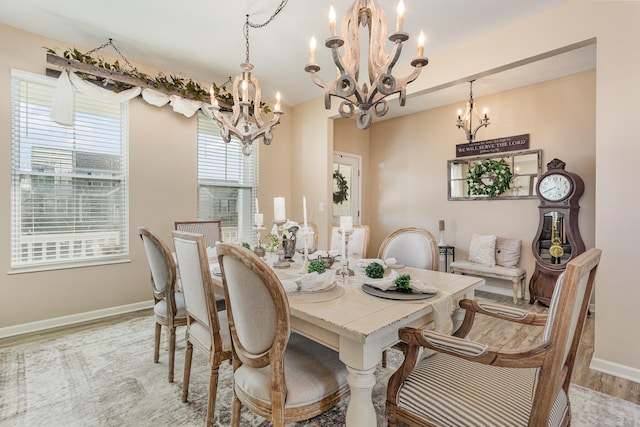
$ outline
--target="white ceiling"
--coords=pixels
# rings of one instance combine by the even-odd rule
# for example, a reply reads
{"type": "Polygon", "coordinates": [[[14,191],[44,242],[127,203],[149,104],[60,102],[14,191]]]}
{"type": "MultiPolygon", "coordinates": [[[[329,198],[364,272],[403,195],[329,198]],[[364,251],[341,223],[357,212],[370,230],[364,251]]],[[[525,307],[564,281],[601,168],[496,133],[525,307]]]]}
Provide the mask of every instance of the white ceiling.
{"type": "MultiPolygon", "coordinates": [[[[245,61],[245,44],[243,29],[246,13],[252,23],[263,24],[273,13],[281,0],[184,0],[180,2],[161,0],[113,0],[109,1],[85,0],[0,0],[0,23],[63,41],[60,46],[47,46],[61,51],[72,46],[88,50],[101,45],[111,38],[119,49],[128,59],[203,82],[222,82],[240,72],[239,64],[245,61]]],[[[266,27],[250,29],[250,59],[267,99],[273,99],[276,90],[281,91],[284,105],[294,105],[321,95],[321,90],[313,84],[304,67],[308,61],[308,41],[313,34],[319,41],[317,60],[324,69],[319,73],[328,80],[333,69],[330,53],[321,41],[328,36],[328,11],[330,3],[335,7],[339,21],[351,4],[351,0],[290,0],[280,14],[266,27]]],[[[404,0],[406,8],[405,29],[411,36],[398,64],[408,63],[415,52],[416,40],[420,29],[428,36],[424,55],[430,55],[570,0],[404,0]]],[[[589,69],[595,68],[595,46],[591,45],[524,66],[483,76],[473,85],[476,97],[589,69]]],[[[391,102],[389,117],[459,101],[468,97],[468,83],[452,82],[450,87],[426,94],[412,96],[404,109],[391,102]]],[[[390,29],[395,26],[397,0],[377,0],[386,11],[390,29]]],[[[108,54],[116,53],[109,47],[108,54]]],[[[428,65],[422,72],[428,73],[428,65]]]]}

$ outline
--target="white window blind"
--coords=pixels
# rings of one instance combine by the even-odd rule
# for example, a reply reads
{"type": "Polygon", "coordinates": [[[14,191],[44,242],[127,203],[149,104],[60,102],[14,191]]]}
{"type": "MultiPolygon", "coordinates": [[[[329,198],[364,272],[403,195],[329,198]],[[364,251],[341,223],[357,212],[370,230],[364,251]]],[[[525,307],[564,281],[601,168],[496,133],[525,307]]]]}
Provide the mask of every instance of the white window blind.
{"type": "Polygon", "coordinates": [[[127,103],[116,104],[101,102],[75,92],[74,111],[74,127],[61,126],[49,119],[56,79],[16,70],[11,71],[12,120],[12,268],[95,263],[106,262],[128,256],[127,140],[128,136],[127,103]]]}
{"type": "Polygon", "coordinates": [[[229,241],[255,243],[256,239],[252,226],[255,210],[254,202],[257,192],[257,150],[256,146],[250,156],[243,155],[240,143],[233,140],[228,144],[224,142],[220,136],[219,129],[213,120],[199,114],[198,119],[198,219],[203,220],[220,220],[223,232],[223,240],[229,241]]]}

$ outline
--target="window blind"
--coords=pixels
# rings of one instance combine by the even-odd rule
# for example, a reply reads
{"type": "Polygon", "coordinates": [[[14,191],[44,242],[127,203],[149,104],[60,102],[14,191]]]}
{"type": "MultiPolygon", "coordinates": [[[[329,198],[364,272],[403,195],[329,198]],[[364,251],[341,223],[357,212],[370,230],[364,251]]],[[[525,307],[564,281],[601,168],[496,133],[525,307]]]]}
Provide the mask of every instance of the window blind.
{"type": "Polygon", "coordinates": [[[228,145],[221,139],[218,126],[212,120],[199,113],[198,118],[198,219],[203,220],[220,220],[223,231],[223,240],[228,241],[255,243],[256,239],[252,226],[255,210],[254,202],[257,192],[257,150],[256,146],[250,156],[243,156],[240,142],[232,140],[228,145]]]}
{"type": "Polygon", "coordinates": [[[127,103],[114,104],[92,99],[79,93],[74,94],[74,126],[59,126],[49,118],[56,80],[51,78],[12,69],[11,75],[12,129],[12,268],[47,265],[95,262],[125,257],[128,253],[127,128],[127,103]]]}

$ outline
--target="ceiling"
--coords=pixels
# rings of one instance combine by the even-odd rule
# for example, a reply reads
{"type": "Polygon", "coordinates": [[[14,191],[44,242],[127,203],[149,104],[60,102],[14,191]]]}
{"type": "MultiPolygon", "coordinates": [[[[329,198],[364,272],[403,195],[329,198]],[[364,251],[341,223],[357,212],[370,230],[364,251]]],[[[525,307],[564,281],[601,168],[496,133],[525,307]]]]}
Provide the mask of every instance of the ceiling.
{"type": "MultiPolygon", "coordinates": [[[[101,45],[110,38],[127,59],[200,81],[223,83],[228,77],[237,75],[245,58],[245,43],[243,27],[247,13],[251,22],[261,24],[270,18],[282,0],[188,0],[180,2],[161,0],[112,0],[108,2],[92,0],[0,0],[0,23],[62,41],[59,46],[46,46],[61,52],[70,47],[88,50],[101,45]]],[[[319,42],[328,36],[328,8],[333,3],[339,21],[351,4],[351,0],[291,0],[269,25],[249,30],[250,60],[261,83],[265,98],[273,100],[276,90],[281,91],[284,105],[292,106],[321,95],[321,90],[313,84],[304,67],[308,61],[308,42],[312,35],[319,40],[317,53],[318,63],[323,67],[319,76],[329,79],[333,69],[330,52],[319,42]]],[[[427,37],[424,55],[428,56],[571,0],[404,0],[406,7],[405,30],[411,37],[398,64],[408,63],[415,52],[417,34],[423,29],[427,37]]],[[[595,68],[595,45],[590,45],[523,66],[489,72],[474,84],[474,93],[476,97],[589,69],[595,68]]],[[[406,108],[399,108],[395,102],[390,103],[390,117],[456,102],[468,98],[468,83],[452,82],[448,86],[426,94],[414,94],[408,99],[406,108]]],[[[390,29],[395,26],[397,0],[377,0],[386,12],[390,29]]],[[[116,54],[109,46],[104,53],[116,54]]]]}

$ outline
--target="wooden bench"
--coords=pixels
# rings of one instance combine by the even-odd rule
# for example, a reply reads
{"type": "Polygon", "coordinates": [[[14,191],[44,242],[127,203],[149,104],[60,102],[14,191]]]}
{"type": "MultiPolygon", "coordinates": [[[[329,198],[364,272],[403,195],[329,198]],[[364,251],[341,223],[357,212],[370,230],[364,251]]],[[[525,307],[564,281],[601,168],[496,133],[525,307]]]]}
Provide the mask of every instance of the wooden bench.
{"type": "Polygon", "coordinates": [[[519,267],[505,267],[497,265],[493,267],[470,261],[453,261],[449,267],[451,272],[457,274],[485,277],[511,281],[513,285],[513,301],[517,304],[518,296],[518,287],[520,287],[521,297],[525,299],[526,274],[526,270],[519,267]]]}

